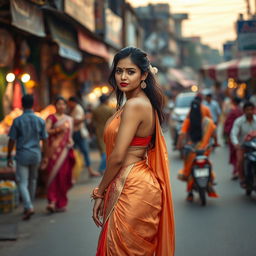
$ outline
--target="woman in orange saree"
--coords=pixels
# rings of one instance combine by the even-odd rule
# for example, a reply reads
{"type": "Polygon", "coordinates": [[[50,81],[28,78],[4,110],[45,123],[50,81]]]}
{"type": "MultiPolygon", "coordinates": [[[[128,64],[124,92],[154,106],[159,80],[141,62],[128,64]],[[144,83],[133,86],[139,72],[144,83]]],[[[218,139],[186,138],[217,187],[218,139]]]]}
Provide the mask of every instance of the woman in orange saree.
{"type": "Polygon", "coordinates": [[[107,167],[99,187],[93,190],[92,196],[95,200],[93,212],[93,218],[97,226],[102,226],[96,256],[131,255],[156,256],[174,256],[174,218],[170,185],[168,156],[160,125],[163,120],[162,109],[162,94],[155,82],[153,73],[146,54],[137,48],[130,47],[121,50],[114,58],[113,68],[110,78],[110,84],[116,89],[118,106],[122,104],[121,96],[125,93],[127,100],[124,106],[118,110],[112,118],[106,124],[104,135],[104,140],[106,144],[107,162],[107,167]]]}
{"type": "MultiPolygon", "coordinates": [[[[178,140],[178,148],[181,148],[186,136],[187,136],[188,144],[192,144],[196,150],[205,149],[209,144],[212,138],[215,142],[215,146],[218,145],[216,133],[216,126],[213,121],[213,120],[203,114],[201,110],[200,103],[198,100],[194,100],[191,105],[190,115],[186,118],[182,126],[178,140]]],[[[187,181],[188,200],[192,200],[192,192],[193,180],[190,175],[193,161],[196,155],[194,152],[190,152],[184,156],[184,164],[183,169],[179,170],[178,179],[183,181],[187,181]]],[[[212,197],[218,197],[216,193],[213,190],[207,194],[212,197]]],[[[210,148],[209,150],[205,151],[205,155],[209,156],[211,152],[210,148]]],[[[214,179],[215,174],[212,171],[212,182],[214,179]]]]}

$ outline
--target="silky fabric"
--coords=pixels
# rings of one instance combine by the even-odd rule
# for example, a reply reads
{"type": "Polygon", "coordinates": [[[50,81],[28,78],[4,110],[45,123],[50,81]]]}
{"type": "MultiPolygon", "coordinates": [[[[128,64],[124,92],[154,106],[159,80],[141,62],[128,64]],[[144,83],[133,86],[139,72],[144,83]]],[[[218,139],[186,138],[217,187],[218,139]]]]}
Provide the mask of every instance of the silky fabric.
{"type": "MultiPolygon", "coordinates": [[[[156,116],[156,133],[155,146],[152,150],[148,151],[148,157],[145,159],[130,165],[122,167],[116,177],[109,186],[105,195],[104,206],[103,226],[98,245],[97,256],[133,255],[134,256],[174,256],[174,219],[170,186],[167,152],[157,115],[156,116]]],[[[115,141],[120,123],[122,111],[118,111],[111,120],[107,123],[104,134],[104,138],[106,145],[107,159],[115,147],[115,141]]]]}
{"type": "MultiPolygon", "coordinates": [[[[200,142],[199,142],[195,145],[195,149],[199,150],[200,149],[204,149],[210,143],[210,139],[211,139],[216,129],[216,125],[214,124],[213,120],[206,117],[204,117],[202,123],[202,138],[200,142]]],[[[180,170],[178,174],[183,175],[188,178],[190,175],[193,162],[194,158],[195,158],[196,154],[192,152],[190,152],[185,156],[183,169],[180,170]]],[[[182,129],[182,133],[188,133],[190,127],[190,123],[184,123],[182,129]]],[[[207,157],[210,153],[210,150],[208,150],[204,153],[207,157]]],[[[190,142],[189,140],[188,144],[192,144],[191,140],[190,142]]]]}
{"type": "Polygon", "coordinates": [[[68,116],[63,117],[60,121],[56,119],[55,115],[51,115],[47,118],[52,121],[52,127],[55,128],[64,126],[66,128],[63,132],[49,136],[48,143],[48,156],[49,160],[48,165],[46,169],[48,175],[47,186],[47,198],[49,203],[55,203],[56,207],[60,209],[66,207],[68,202],[67,194],[69,189],[72,187],[72,172],[75,162],[74,154],[72,149],[70,147],[70,142],[72,134],[72,119],[68,116]]]}

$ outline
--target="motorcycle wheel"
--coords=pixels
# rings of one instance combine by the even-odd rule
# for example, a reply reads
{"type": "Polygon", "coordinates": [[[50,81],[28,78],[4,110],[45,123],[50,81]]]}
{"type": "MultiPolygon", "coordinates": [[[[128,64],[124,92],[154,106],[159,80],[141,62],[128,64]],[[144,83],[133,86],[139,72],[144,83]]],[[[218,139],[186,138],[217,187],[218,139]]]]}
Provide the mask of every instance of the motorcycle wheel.
{"type": "Polygon", "coordinates": [[[199,192],[198,190],[201,202],[202,207],[203,206],[206,206],[206,194],[204,189],[199,189],[199,192]]]}

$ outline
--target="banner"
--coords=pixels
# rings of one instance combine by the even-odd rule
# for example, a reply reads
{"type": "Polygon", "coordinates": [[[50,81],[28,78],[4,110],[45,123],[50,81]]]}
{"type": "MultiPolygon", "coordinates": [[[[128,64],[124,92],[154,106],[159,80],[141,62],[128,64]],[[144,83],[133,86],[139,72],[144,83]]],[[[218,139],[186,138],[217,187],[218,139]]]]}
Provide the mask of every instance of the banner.
{"type": "Polygon", "coordinates": [[[53,39],[59,46],[59,55],[66,58],[70,59],[76,62],[81,62],[82,60],[82,55],[78,48],[76,38],[76,33],[63,24],[63,23],[52,17],[47,17],[47,21],[49,25],[50,31],[53,39]]]}
{"type": "Polygon", "coordinates": [[[118,48],[121,48],[122,46],[122,18],[114,13],[111,9],[107,8],[105,13],[106,17],[106,27],[105,40],[109,43],[118,48]]]}
{"type": "Polygon", "coordinates": [[[42,37],[46,36],[45,35],[43,19],[42,12],[35,6],[24,0],[11,0],[11,5],[12,25],[13,25],[32,34],[42,37]]]}
{"type": "Polygon", "coordinates": [[[94,0],[65,0],[65,12],[73,18],[78,21],[87,28],[93,32],[95,31],[95,24],[94,5],[94,0]]]}

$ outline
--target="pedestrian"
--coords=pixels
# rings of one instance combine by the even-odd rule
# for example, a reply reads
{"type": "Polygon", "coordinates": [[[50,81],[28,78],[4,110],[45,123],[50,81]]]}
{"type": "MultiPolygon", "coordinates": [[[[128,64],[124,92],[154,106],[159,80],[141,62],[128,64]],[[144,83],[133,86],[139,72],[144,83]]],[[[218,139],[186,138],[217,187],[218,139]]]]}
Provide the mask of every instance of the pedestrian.
{"type": "Polygon", "coordinates": [[[255,108],[254,104],[250,102],[246,102],[243,107],[243,110],[244,114],[235,120],[231,132],[231,141],[236,151],[236,171],[239,175],[240,183],[241,187],[245,188],[246,184],[244,177],[243,161],[244,155],[244,149],[242,148],[242,144],[249,133],[256,131],[256,115],[254,114],[255,108]]]}
{"type": "Polygon", "coordinates": [[[49,135],[47,157],[48,155],[48,163],[45,167],[47,174],[47,194],[48,204],[46,208],[48,212],[52,213],[55,212],[62,212],[66,211],[68,201],[67,194],[68,190],[72,187],[72,170],[74,166],[75,162],[73,150],[72,148],[74,143],[72,138],[73,122],[72,118],[65,114],[67,108],[67,104],[66,100],[62,97],[56,97],[55,103],[56,113],[49,115],[46,121],[46,125],[47,131],[49,135]]]}
{"type": "Polygon", "coordinates": [[[100,152],[101,158],[98,171],[102,174],[106,168],[106,153],[105,144],[103,138],[104,128],[106,123],[109,118],[113,115],[114,111],[109,105],[108,107],[108,96],[104,94],[99,98],[100,103],[92,112],[92,122],[96,132],[97,144],[100,152]]]}
{"type": "Polygon", "coordinates": [[[254,88],[254,90],[251,96],[250,97],[249,101],[250,99],[250,103],[251,101],[254,105],[255,107],[256,105],[256,88],[254,88]]]}
{"type": "MultiPolygon", "coordinates": [[[[184,146],[183,144],[185,140],[187,144],[192,145],[195,150],[205,149],[210,143],[213,138],[215,146],[219,145],[218,144],[216,133],[216,126],[212,119],[203,115],[201,106],[200,102],[196,99],[192,101],[189,116],[183,123],[178,140],[177,147],[179,150],[184,146]]],[[[183,168],[179,171],[178,176],[179,180],[187,182],[187,191],[188,193],[187,198],[188,202],[193,200],[193,195],[192,190],[193,180],[191,176],[192,167],[195,156],[195,152],[190,152],[184,156],[184,164],[183,168]]],[[[213,188],[214,176],[212,171],[212,175],[210,183],[210,191],[208,191],[208,196],[213,197],[218,197],[213,188]]],[[[208,157],[210,153],[210,150],[206,150],[204,154],[208,157]]]]}
{"type": "Polygon", "coordinates": [[[79,103],[77,98],[75,97],[70,97],[68,101],[68,105],[71,111],[70,114],[74,121],[73,136],[74,144],[75,148],[77,148],[82,152],[86,166],[87,169],[91,177],[96,177],[100,176],[100,173],[93,170],[91,166],[90,151],[88,139],[89,139],[89,133],[85,125],[85,113],[82,107],[79,103]]]}
{"type": "Polygon", "coordinates": [[[137,48],[128,47],[119,51],[114,58],[109,80],[110,85],[114,88],[117,98],[117,111],[107,123],[104,134],[107,156],[107,167],[99,186],[93,190],[92,196],[95,201],[93,209],[93,220],[97,226],[103,226],[98,245],[97,255],[163,255],[174,256],[174,219],[169,175],[168,154],[160,126],[163,122],[164,117],[163,113],[164,97],[154,78],[156,68],[152,68],[146,53],[137,48]],[[103,206],[103,221],[99,218],[103,206]],[[125,95],[127,101],[122,105],[125,95]]]}
{"type": "Polygon", "coordinates": [[[211,92],[207,92],[205,96],[205,101],[204,99],[203,104],[209,108],[211,112],[212,118],[216,126],[217,125],[218,125],[221,113],[221,109],[218,102],[212,99],[212,94],[211,92]]]}
{"type": "Polygon", "coordinates": [[[24,111],[23,114],[15,119],[10,129],[8,147],[8,166],[12,166],[13,162],[11,156],[12,151],[16,142],[16,178],[18,186],[23,203],[24,209],[23,220],[29,220],[34,213],[33,201],[35,197],[37,184],[38,170],[42,156],[40,145],[40,141],[43,141],[43,156],[42,164],[45,164],[47,160],[45,156],[47,143],[47,134],[44,120],[34,114],[32,109],[34,102],[33,95],[27,94],[22,97],[22,106],[24,111]]]}
{"type": "Polygon", "coordinates": [[[240,107],[241,99],[238,97],[234,97],[232,100],[232,106],[230,112],[228,113],[224,122],[224,133],[226,138],[227,138],[229,149],[229,163],[234,166],[233,167],[232,178],[230,179],[234,180],[238,179],[238,171],[236,168],[236,164],[237,160],[236,155],[236,150],[231,141],[231,131],[234,123],[236,119],[242,115],[243,113],[242,109],[240,107]]]}

